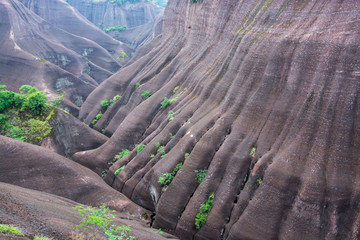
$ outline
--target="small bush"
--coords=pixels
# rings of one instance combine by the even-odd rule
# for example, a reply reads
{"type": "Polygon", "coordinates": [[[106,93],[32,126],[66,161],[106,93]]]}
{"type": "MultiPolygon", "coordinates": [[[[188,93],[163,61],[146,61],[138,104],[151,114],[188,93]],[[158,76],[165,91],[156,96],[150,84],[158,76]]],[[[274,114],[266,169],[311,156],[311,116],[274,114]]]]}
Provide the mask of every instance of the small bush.
{"type": "Polygon", "coordinates": [[[149,91],[145,91],[140,95],[142,96],[146,99],[150,97],[151,96],[151,92],[149,91]]]}
{"type": "Polygon", "coordinates": [[[116,176],[124,169],[126,165],[124,165],[118,169],[114,172],[115,176],[116,176]]]}
{"type": "Polygon", "coordinates": [[[40,236],[34,236],[33,240],[51,240],[51,239],[46,237],[40,236]]]}
{"type": "Polygon", "coordinates": [[[137,145],[137,154],[139,154],[144,148],[145,150],[146,145],[142,144],[138,144],[140,145],[137,145]]]}
{"type": "Polygon", "coordinates": [[[101,101],[101,107],[105,108],[106,110],[110,105],[109,100],[107,99],[105,99],[101,101]]]}
{"type": "Polygon", "coordinates": [[[256,148],[254,147],[252,147],[250,151],[250,154],[248,154],[252,157],[254,157],[256,152],[256,148]]]}
{"type": "Polygon", "coordinates": [[[140,83],[136,83],[136,88],[138,88],[142,85],[140,83]]]}
{"type": "Polygon", "coordinates": [[[83,217],[79,225],[76,226],[75,229],[82,229],[87,230],[85,229],[91,228],[93,234],[95,239],[96,233],[102,234],[108,238],[106,239],[113,240],[133,240],[134,238],[133,236],[129,236],[131,229],[127,226],[116,226],[111,224],[115,216],[114,213],[116,211],[111,211],[103,205],[98,208],[87,206],[89,207],[80,206],[76,206],[72,208],[77,210],[80,216],[83,217]]]}
{"type": "Polygon", "coordinates": [[[199,213],[196,215],[195,222],[196,229],[200,229],[205,223],[209,213],[213,205],[214,193],[212,193],[209,197],[205,204],[201,204],[200,208],[199,209],[199,213]]]}
{"type": "MultiPolygon", "coordinates": [[[[118,61],[118,62],[123,59],[128,58],[128,56],[123,50],[118,57],[117,56],[116,61],[118,61]]],[[[126,31],[126,26],[125,29],[126,31]]]]}
{"type": "Polygon", "coordinates": [[[0,224],[0,233],[9,234],[11,235],[24,236],[24,235],[21,230],[17,229],[17,228],[7,225],[3,224],[0,224]]]}
{"type": "Polygon", "coordinates": [[[110,105],[111,105],[119,100],[121,97],[120,95],[117,95],[113,97],[110,101],[110,105]]]}
{"type": "Polygon", "coordinates": [[[115,158],[117,160],[122,159],[120,158],[124,157],[130,153],[130,150],[126,149],[124,149],[116,155],[115,158]]]}
{"type": "Polygon", "coordinates": [[[159,177],[158,182],[162,185],[169,185],[172,181],[179,170],[182,168],[183,164],[184,163],[181,163],[177,164],[173,171],[170,173],[164,173],[159,177]]]}
{"type": "Polygon", "coordinates": [[[194,170],[195,173],[197,173],[196,178],[197,183],[199,184],[203,183],[204,180],[206,176],[207,172],[207,170],[194,170]]]}
{"type": "Polygon", "coordinates": [[[173,111],[169,111],[168,114],[168,121],[172,121],[174,118],[174,112],[173,111]]]}
{"type": "Polygon", "coordinates": [[[95,125],[98,121],[103,115],[101,112],[97,114],[95,118],[92,122],[92,125],[95,125]]]}

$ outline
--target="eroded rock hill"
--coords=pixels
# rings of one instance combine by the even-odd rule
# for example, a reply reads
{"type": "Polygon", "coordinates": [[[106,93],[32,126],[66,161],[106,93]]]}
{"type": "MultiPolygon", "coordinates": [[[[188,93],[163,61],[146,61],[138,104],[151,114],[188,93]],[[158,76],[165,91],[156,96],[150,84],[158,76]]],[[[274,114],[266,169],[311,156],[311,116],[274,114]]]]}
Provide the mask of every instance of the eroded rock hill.
{"type": "Polygon", "coordinates": [[[104,0],[100,1],[88,0],[73,0],[69,3],[80,12],[80,13],[97,26],[104,29],[117,26],[125,26],[126,30],[119,33],[117,32],[110,32],[111,35],[122,42],[126,43],[134,49],[145,42],[151,40],[153,37],[154,27],[158,25],[161,26],[160,22],[162,18],[163,8],[149,1],[143,0],[134,2],[128,1],[120,5],[104,0]]]}
{"type": "Polygon", "coordinates": [[[1,0],[0,5],[0,14],[1,30],[0,47],[1,51],[0,58],[0,83],[7,85],[10,90],[16,91],[21,85],[28,84],[33,85],[46,92],[49,98],[53,98],[59,95],[58,90],[66,94],[63,104],[73,115],[77,115],[79,108],[88,95],[98,84],[118,70],[125,63],[118,63],[115,59],[123,50],[130,55],[132,51],[124,44],[111,38],[88,21],[69,5],[62,1],[53,1],[36,5],[23,1],[29,5],[44,11],[44,6],[50,5],[56,13],[50,11],[43,14],[36,15],[17,0],[1,0]],[[71,24],[63,20],[65,19],[70,20],[71,24]]]}
{"type": "Polygon", "coordinates": [[[360,238],[359,189],[359,127],[360,41],[359,35],[360,3],[355,0],[342,1],[236,0],[204,0],[196,3],[180,0],[170,0],[166,9],[162,34],[150,44],[139,50],[133,63],[105,81],[91,93],[80,110],[80,118],[89,124],[100,110],[100,100],[120,94],[123,98],[107,110],[95,127],[112,137],[98,149],[74,154],[74,159],[98,172],[107,167],[107,163],[122,149],[134,148],[132,153],[118,161],[110,170],[106,178],[109,184],[142,206],[156,212],[154,226],[166,229],[183,239],[356,239],[360,238]],[[213,192],[214,198],[213,205],[205,223],[198,231],[195,226],[195,219],[200,207],[213,192]],[[167,187],[157,182],[163,173],[171,173],[179,162],[184,164],[167,187]],[[197,175],[202,170],[208,171],[202,184],[197,183],[197,175]],[[138,155],[134,146],[137,142],[147,146],[138,155]],[[126,164],[125,168],[116,176],[113,171],[126,164]],[[142,95],[145,91],[152,93],[148,99],[142,95]]]}
{"type": "MultiPolygon", "coordinates": [[[[1,223],[12,224],[21,230],[25,235],[25,237],[13,237],[15,236],[0,233],[0,238],[9,240],[16,239],[33,239],[33,235],[52,237],[50,238],[60,240],[77,239],[81,239],[80,236],[76,237],[74,227],[79,224],[82,218],[72,207],[79,206],[79,203],[54,195],[42,192],[31,190],[8,184],[0,183],[0,219],[1,223]]],[[[148,228],[145,224],[120,214],[116,214],[116,219],[112,223],[119,226],[124,225],[131,226],[131,232],[129,235],[133,236],[137,239],[151,240],[174,239],[171,235],[157,232],[153,229],[148,228]]],[[[94,234],[90,230],[86,232],[91,236],[94,234]]],[[[96,235],[97,239],[103,239],[96,235]]]]}

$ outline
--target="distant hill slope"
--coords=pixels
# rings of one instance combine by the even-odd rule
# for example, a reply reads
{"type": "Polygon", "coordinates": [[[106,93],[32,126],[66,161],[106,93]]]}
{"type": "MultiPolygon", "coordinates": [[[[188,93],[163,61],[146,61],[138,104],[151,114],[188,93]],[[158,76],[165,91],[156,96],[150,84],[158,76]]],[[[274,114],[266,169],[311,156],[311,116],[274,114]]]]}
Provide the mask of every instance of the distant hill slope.
{"type": "Polygon", "coordinates": [[[153,38],[154,27],[160,22],[162,18],[163,8],[156,5],[150,1],[143,0],[135,1],[126,1],[121,4],[113,3],[112,1],[72,0],[68,2],[90,21],[100,28],[105,29],[118,26],[126,27],[126,30],[120,32],[116,31],[108,32],[109,35],[127,44],[135,49],[146,41],[153,38]]]}
{"type": "Polygon", "coordinates": [[[99,148],[74,154],[74,159],[98,172],[121,150],[130,149],[131,153],[114,164],[106,178],[107,182],[137,203],[156,212],[154,226],[169,230],[183,239],[360,239],[360,218],[359,165],[360,147],[360,47],[360,2],[353,0],[345,1],[231,0],[227,1],[213,0],[194,1],[170,0],[165,11],[162,35],[137,52],[132,63],[105,81],[91,93],[80,110],[80,118],[89,124],[99,111],[101,99],[120,94],[123,98],[106,111],[94,128],[104,130],[111,138],[99,148]],[[204,214],[198,215],[200,206],[204,214]],[[114,173],[123,166],[123,171],[114,173]]]}
{"type": "MultiPolygon", "coordinates": [[[[15,91],[22,85],[26,84],[33,85],[46,92],[50,98],[57,96],[59,90],[67,94],[62,106],[67,108],[72,114],[77,115],[79,108],[90,92],[101,82],[120,69],[121,65],[114,58],[123,51],[131,55],[131,50],[123,44],[109,37],[78,14],[66,3],[59,4],[68,15],[64,15],[73,22],[67,25],[77,26],[79,30],[76,36],[65,29],[59,28],[55,25],[43,19],[25,7],[18,0],[1,0],[0,5],[1,18],[0,57],[0,84],[8,85],[8,89],[15,91]],[[82,30],[89,35],[89,39],[80,34],[82,30]],[[98,41],[102,46],[93,41],[98,41]]],[[[52,5],[62,1],[51,1],[52,5]]],[[[58,14],[53,13],[48,15],[55,16],[58,14]]]]}

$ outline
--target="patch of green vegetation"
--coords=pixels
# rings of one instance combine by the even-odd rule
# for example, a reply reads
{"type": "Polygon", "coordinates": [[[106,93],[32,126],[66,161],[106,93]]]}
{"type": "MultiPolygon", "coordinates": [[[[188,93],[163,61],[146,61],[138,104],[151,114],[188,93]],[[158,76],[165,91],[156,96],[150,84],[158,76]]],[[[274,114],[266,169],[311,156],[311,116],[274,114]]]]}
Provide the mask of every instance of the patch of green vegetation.
{"type": "MultiPolygon", "coordinates": [[[[121,60],[129,57],[123,50],[118,57],[117,56],[116,61],[120,62],[119,61],[121,60]]],[[[125,28],[126,30],[126,27],[125,28]]]]}
{"type": "Polygon", "coordinates": [[[118,153],[115,157],[116,160],[118,160],[124,157],[130,153],[131,151],[127,149],[123,149],[122,151],[118,153]]]}
{"type": "Polygon", "coordinates": [[[206,176],[207,172],[207,170],[194,170],[195,173],[197,173],[196,178],[197,183],[199,184],[203,183],[204,180],[206,176]]]}
{"type": "Polygon", "coordinates": [[[174,94],[178,91],[179,87],[180,86],[176,86],[173,90],[173,94],[174,94]]]}
{"type": "Polygon", "coordinates": [[[119,168],[114,172],[115,176],[116,176],[124,169],[126,165],[123,165],[123,166],[119,168]]]}
{"type": "Polygon", "coordinates": [[[110,106],[110,103],[108,99],[103,99],[105,100],[102,100],[100,104],[102,105],[100,106],[106,109],[110,106]]]}
{"type": "Polygon", "coordinates": [[[46,237],[40,236],[34,236],[33,240],[51,240],[51,239],[46,237]]]}
{"type": "Polygon", "coordinates": [[[92,122],[92,125],[95,125],[100,119],[103,115],[101,112],[97,114],[95,118],[92,122]]]}
{"type": "Polygon", "coordinates": [[[103,205],[98,208],[89,206],[85,207],[80,205],[72,208],[77,210],[80,216],[83,217],[79,225],[76,226],[75,229],[82,229],[86,230],[90,228],[95,238],[96,234],[101,234],[105,236],[110,240],[132,240],[135,238],[130,235],[131,230],[129,226],[116,226],[111,223],[115,217],[115,211],[111,211],[103,205]]]}
{"type": "Polygon", "coordinates": [[[47,103],[47,98],[44,93],[40,91],[35,87],[28,85],[24,85],[19,88],[19,93],[5,90],[6,86],[2,85],[0,89],[0,134],[19,140],[34,144],[40,144],[42,140],[50,135],[52,130],[49,121],[56,115],[57,111],[52,103],[47,103]]]}
{"type": "Polygon", "coordinates": [[[102,172],[101,177],[104,178],[106,177],[107,173],[105,170],[103,171],[102,172]]]}
{"type": "Polygon", "coordinates": [[[142,85],[140,83],[136,83],[136,88],[138,88],[142,85]]]}
{"type": "Polygon", "coordinates": [[[165,149],[165,146],[164,146],[159,143],[154,144],[156,145],[157,151],[157,152],[161,154],[161,158],[164,158],[166,155],[166,153],[164,149],[165,149]]]}
{"type": "Polygon", "coordinates": [[[60,103],[61,105],[61,100],[67,95],[64,93],[62,93],[60,89],[57,90],[60,90],[60,95],[56,97],[55,97],[53,101],[49,102],[50,105],[54,107],[59,107],[60,103]]]}
{"type": "Polygon", "coordinates": [[[24,235],[21,230],[18,229],[14,227],[8,225],[2,224],[0,224],[0,233],[8,234],[13,235],[20,236],[24,236],[24,235]]]}
{"type": "Polygon", "coordinates": [[[106,110],[109,107],[114,103],[118,101],[121,97],[120,95],[117,95],[115,96],[111,99],[110,100],[106,99],[103,99],[100,104],[102,108],[106,110]]]}
{"type": "Polygon", "coordinates": [[[205,223],[209,213],[213,205],[214,193],[212,193],[208,198],[208,199],[205,204],[201,204],[200,208],[199,209],[199,213],[196,215],[195,222],[196,229],[200,229],[205,223]]]}
{"type": "Polygon", "coordinates": [[[41,58],[37,58],[38,61],[42,62],[46,62],[48,60],[41,58]]]}
{"type": "Polygon", "coordinates": [[[168,121],[172,121],[174,118],[174,112],[173,111],[169,111],[168,114],[168,121]]]}
{"type": "Polygon", "coordinates": [[[254,157],[256,152],[256,148],[254,147],[252,147],[249,154],[251,157],[254,157]]]}
{"type": "Polygon", "coordinates": [[[124,31],[127,29],[127,26],[123,26],[119,25],[118,26],[110,27],[104,29],[104,32],[107,33],[113,31],[119,32],[124,31]]]}
{"type": "Polygon", "coordinates": [[[166,97],[164,97],[163,102],[162,100],[160,109],[162,109],[168,106],[169,106],[177,100],[186,89],[185,89],[182,91],[174,97],[170,99],[169,99],[166,97]]]}
{"type": "Polygon", "coordinates": [[[158,182],[162,185],[169,185],[172,181],[177,173],[181,168],[183,165],[183,163],[178,163],[180,164],[177,164],[173,171],[170,173],[164,173],[159,177],[158,182]]]}
{"type": "Polygon", "coordinates": [[[144,91],[141,95],[142,96],[146,99],[147,99],[151,96],[151,92],[147,90],[148,91],[144,91]]]}
{"type": "Polygon", "coordinates": [[[260,179],[257,179],[258,184],[261,184],[263,180],[261,179],[263,178],[258,178],[260,179]]]}
{"type": "Polygon", "coordinates": [[[145,150],[146,145],[142,144],[138,144],[140,145],[137,145],[137,154],[139,154],[144,148],[145,150]]]}
{"type": "Polygon", "coordinates": [[[190,154],[189,153],[185,153],[185,158],[187,158],[190,154]]]}
{"type": "Polygon", "coordinates": [[[126,2],[134,3],[139,1],[141,0],[109,0],[112,2],[110,3],[114,3],[118,5],[121,5],[126,2]]]}

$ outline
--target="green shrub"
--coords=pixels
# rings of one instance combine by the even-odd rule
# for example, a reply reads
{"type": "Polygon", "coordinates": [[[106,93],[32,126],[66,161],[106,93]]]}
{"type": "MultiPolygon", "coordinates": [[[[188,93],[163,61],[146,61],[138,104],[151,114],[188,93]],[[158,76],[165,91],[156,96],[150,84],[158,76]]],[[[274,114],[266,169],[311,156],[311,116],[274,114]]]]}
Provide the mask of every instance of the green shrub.
{"type": "MultiPolygon", "coordinates": [[[[129,57],[123,50],[118,57],[117,56],[116,61],[120,62],[119,61],[121,60],[129,57]]],[[[123,30],[126,30],[126,26],[125,29],[123,30]]]]}
{"type": "Polygon", "coordinates": [[[174,94],[178,91],[179,87],[180,86],[176,86],[173,90],[173,94],[174,94]]]}
{"type": "Polygon", "coordinates": [[[137,154],[139,154],[144,148],[145,150],[146,145],[142,144],[138,144],[140,145],[137,145],[137,154]]]}
{"type": "Polygon", "coordinates": [[[101,101],[101,107],[105,108],[106,110],[110,105],[109,100],[107,99],[105,99],[101,101]]]}
{"type": "Polygon", "coordinates": [[[120,99],[122,97],[119,95],[115,95],[110,101],[110,105],[111,105],[120,99]]]}
{"type": "Polygon", "coordinates": [[[97,114],[95,118],[92,122],[92,125],[95,125],[98,121],[103,115],[101,112],[97,114]]]}
{"type": "Polygon", "coordinates": [[[133,236],[129,236],[131,229],[127,226],[116,226],[111,224],[115,216],[115,211],[111,211],[103,205],[98,208],[94,207],[75,206],[73,209],[76,209],[81,217],[83,217],[79,225],[76,226],[75,229],[82,229],[87,230],[85,229],[91,228],[95,238],[95,233],[103,234],[110,240],[133,240],[134,238],[133,236]]]}
{"type": "Polygon", "coordinates": [[[189,153],[185,153],[185,156],[183,157],[187,158],[190,154],[189,153]]]}
{"type": "Polygon", "coordinates": [[[17,228],[7,225],[3,224],[0,224],[0,233],[9,234],[11,235],[24,236],[24,235],[21,230],[17,229],[17,228]]]}
{"type": "Polygon", "coordinates": [[[122,32],[120,31],[125,31],[127,28],[127,26],[123,26],[119,25],[118,26],[110,27],[103,30],[107,33],[113,31],[122,32]]]}
{"type": "Polygon", "coordinates": [[[248,154],[252,157],[254,157],[256,152],[256,148],[254,147],[252,147],[250,151],[250,154],[248,154]]]}
{"type": "Polygon", "coordinates": [[[115,176],[116,176],[124,169],[126,165],[124,165],[118,169],[114,172],[115,176]]]}
{"type": "Polygon", "coordinates": [[[53,101],[49,103],[51,106],[57,107],[61,104],[61,100],[67,95],[65,93],[61,93],[59,96],[55,97],[53,101]]]}
{"type": "Polygon", "coordinates": [[[8,87],[5,85],[0,85],[0,90],[2,90],[8,87]]]}
{"type": "Polygon", "coordinates": [[[261,179],[263,178],[258,178],[260,179],[257,179],[258,184],[261,184],[263,180],[261,179]]]}
{"type": "Polygon", "coordinates": [[[182,168],[183,164],[184,163],[181,163],[177,164],[173,171],[170,173],[164,173],[159,177],[158,182],[162,185],[169,185],[172,181],[179,170],[182,168]]]}
{"type": "Polygon", "coordinates": [[[47,99],[46,95],[42,92],[38,91],[38,92],[31,93],[22,106],[22,110],[24,110],[28,109],[32,111],[34,115],[38,115],[47,109],[47,99]]]}
{"type": "Polygon", "coordinates": [[[136,83],[136,88],[138,88],[142,85],[140,83],[136,83]]]}
{"type": "Polygon", "coordinates": [[[26,139],[24,135],[25,135],[25,133],[24,129],[17,126],[12,126],[9,131],[9,133],[5,136],[9,136],[8,137],[22,141],[26,141],[24,140],[26,139]]]}
{"type": "Polygon", "coordinates": [[[171,183],[174,177],[172,174],[173,173],[164,173],[159,177],[158,182],[162,185],[167,185],[171,183]]]}
{"type": "Polygon", "coordinates": [[[46,237],[40,236],[34,236],[33,240],[51,240],[51,239],[46,237]]]}
{"type": "Polygon", "coordinates": [[[175,102],[176,99],[172,98],[174,99],[169,99],[166,97],[165,96],[162,102],[161,101],[161,105],[160,109],[162,109],[170,105],[174,102],[175,102]]]}
{"type": "Polygon", "coordinates": [[[120,158],[124,157],[130,153],[130,150],[126,149],[124,149],[116,155],[115,158],[117,160],[122,159],[120,158]]]}
{"type": "Polygon", "coordinates": [[[150,97],[151,96],[151,92],[149,91],[145,91],[140,95],[142,96],[146,99],[150,97]]]}
{"type": "Polygon", "coordinates": [[[201,204],[200,208],[199,209],[199,213],[196,215],[195,222],[196,229],[200,229],[205,223],[209,213],[213,205],[214,193],[212,193],[209,197],[205,204],[201,204]]]}
{"type": "Polygon", "coordinates": [[[172,121],[174,118],[174,112],[173,111],[169,111],[168,114],[168,121],[172,121]]]}
{"type": "Polygon", "coordinates": [[[206,176],[207,172],[207,170],[194,170],[195,173],[197,173],[196,178],[197,183],[199,184],[203,183],[204,180],[206,176]]]}

